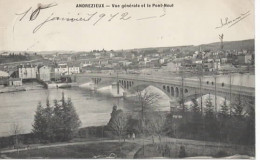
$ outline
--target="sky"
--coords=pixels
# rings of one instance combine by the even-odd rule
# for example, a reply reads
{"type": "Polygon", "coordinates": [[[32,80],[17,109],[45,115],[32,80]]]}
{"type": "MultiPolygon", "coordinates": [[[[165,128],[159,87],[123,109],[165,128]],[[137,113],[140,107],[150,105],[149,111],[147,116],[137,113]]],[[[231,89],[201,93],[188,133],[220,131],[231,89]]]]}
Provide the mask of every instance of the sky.
{"type": "Polygon", "coordinates": [[[234,41],[254,38],[254,0],[166,0],[162,1],[158,0],[132,0],[131,4],[140,4],[139,8],[135,7],[131,8],[113,8],[111,4],[130,4],[129,0],[77,0],[73,1],[67,0],[46,0],[42,1],[36,0],[27,0],[26,2],[22,0],[0,0],[0,50],[25,51],[52,51],[56,50],[77,51],[87,51],[95,49],[102,49],[111,50],[153,47],[179,46],[186,45],[196,45],[215,42],[219,42],[219,35],[224,33],[224,41],[234,41]],[[35,28],[49,18],[60,17],[70,17],[77,18],[82,17],[88,19],[92,13],[96,13],[89,21],[79,22],[72,22],[57,20],[53,20],[45,23],[34,33],[35,28]],[[76,8],[76,4],[95,4],[97,3],[111,6],[103,8],[76,8]],[[55,6],[35,12],[37,6],[45,6],[49,4],[55,5],[55,6]],[[153,4],[165,4],[174,4],[174,7],[153,7],[153,4]],[[221,18],[223,23],[227,19],[232,22],[217,29],[221,24],[221,18]],[[23,13],[28,10],[27,14],[23,17],[23,13]],[[110,21],[112,15],[117,15],[110,21]],[[129,13],[124,17],[121,14],[129,13]],[[128,20],[122,20],[122,18],[129,18],[128,20]],[[145,3],[146,7],[140,7],[145,3]],[[242,21],[236,21],[241,17],[242,21]],[[148,3],[152,7],[147,7],[148,3]],[[229,26],[234,23],[230,28],[229,26]]]}

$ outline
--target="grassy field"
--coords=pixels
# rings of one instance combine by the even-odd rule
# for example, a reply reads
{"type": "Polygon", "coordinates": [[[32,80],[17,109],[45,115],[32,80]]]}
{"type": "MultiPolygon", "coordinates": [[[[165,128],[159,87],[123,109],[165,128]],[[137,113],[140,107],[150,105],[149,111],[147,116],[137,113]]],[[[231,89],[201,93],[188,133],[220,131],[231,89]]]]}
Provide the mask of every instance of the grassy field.
{"type": "Polygon", "coordinates": [[[38,149],[33,149],[26,151],[22,151],[18,154],[17,152],[5,154],[7,157],[14,158],[64,158],[68,159],[73,158],[92,158],[95,156],[101,156],[98,158],[102,158],[108,157],[111,153],[115,154],[117,158],[126,158],[127,154],[134,149],[137,145],[138,144],[131,143],[109,142],[105,143],[99,142],[101,143],[94,143],[82,145],[67,146],[59,147],[54,147],[38,149]]]}
{"type": "Polygon", "coordinates": [[[29,146],[34,148],[33,149],[25,150],[19,152],[19,155],[15,149],[11,152],[7,152],[0,154],[0,157],[5,158],[69,158],[108,158],[111,153],[115,154],[117,158],[147,158],[162,157],[173,158],[194,157],[211,157],[218,158],[230,156],[234,156],[242,157],[239,155],[245,155],[244,157],[255,157],[255,151],[254,146],[237,145],[227,144],[212,142],[207,142],[183,139],[167,138],[163,137],[161,143],[160,143],[159,139],[155,137],[155,144],[151,144],[154,142],[148,138],[143,141],[141,139],[131,140],[126,140],[126,142],[120,142],[117,140],[104,140],[90,141],[87,139],[74,139],[73,142],[67,143],[48,144],[40,146],[29,146]],[[180,154],[181,146],[183,146],[185,154],[181,157],[180,154]],[[144,145],[145,143],[144,156],[143,154],[142,145],[144,141],[144,145]]]}
{"type": "Polygon", "coordinates": [[[139,158],[160,157],[180,158],[180,146],[184,146],[185,150],[185,157],[186,157],[207,156],[217,158],[230,156],[235,155],[247,155],[253,157],[255,156],[254,149],[254,148],[243,146],[223,146],[203,145],[185,144],[170,142],[166,143],[156,144],[150,144],[146,145],[144,151],[145,149],[144,156],[142,147],[135,155],[134,158],[139,158]],[[166,149],[168,147],[169,150],[167,152],[166,149]],[[167,147],[166,146],[167,143],[167,147]]]}

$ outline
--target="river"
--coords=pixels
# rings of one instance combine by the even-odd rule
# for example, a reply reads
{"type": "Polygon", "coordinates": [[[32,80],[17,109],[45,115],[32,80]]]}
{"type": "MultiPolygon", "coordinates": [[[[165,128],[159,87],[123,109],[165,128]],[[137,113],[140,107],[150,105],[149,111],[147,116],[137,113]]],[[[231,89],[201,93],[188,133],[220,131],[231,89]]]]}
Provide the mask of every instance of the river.
{"type": "MultiPolygon", "coordinates": [[[[0,136],[7,136],[11,134],[11,127],[14,123],[18,123],[20,127],[21,126],[23,133],[28,133],[32,130],[32,126],[37,105],[40,101],[44,105],[46,104],[46,100],[48,97],[51,103],[52,103],[54,99],[61,99],[62,93],[63,91],[66,98],[70,97],[76,110],[82,123],[82,127],[90,126],[103,125],[107,124],[110,118],[110,114],[114,105],[118,105],[118,109],[122,109],[125,111],[131,110],[133,104],[127,101],[122,98],[116,98],[105,96],[89,90],[83,89],[75,87],[68,89],[45,89],[31,90],[20,92],[6,93],[0,94],[0,111],[0,136]]],[[[163,109],[169,109],[169,107],[165,106],[168,107],[163,109]]]]}

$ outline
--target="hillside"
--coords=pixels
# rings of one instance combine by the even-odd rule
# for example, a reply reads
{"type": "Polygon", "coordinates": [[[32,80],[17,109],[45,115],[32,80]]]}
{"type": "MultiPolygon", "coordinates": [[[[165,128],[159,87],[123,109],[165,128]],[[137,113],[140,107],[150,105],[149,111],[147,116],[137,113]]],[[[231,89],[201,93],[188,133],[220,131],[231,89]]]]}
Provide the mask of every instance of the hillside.
{"type": "MultiPolygon", "coordinates": [[[[213,42],[215,43],[203,44],[199,45],[195,46],[196,45],[177,46],[159,47],[140,48],[130,49],[123,50],[124,51],[138,51],[136,50],[143,51],[153,52],[156,51],[168,51],[178,49],[182,51],[187,51],[192,52],[200,50],[200,47],[202,51],[207,50],[215,51],[220,49],[220,42],[213,42]]],[[[244,49],[249,50],[254,50],[255,46],[255,40],[253,39],[247,39],[249,40],[233,41],[228,41],[224,42],[224,49],[227,50],[240,50],[244,49]]],[[[44,55],[49,54],[63,54],[82,53],[87,53],[90,51],[65,51],[59,50],[61,51],[41,51],[36,53],[44,55]]],[[[11,51],[0,51],[0,55],[4,53],[5,52],[13,52],[11,51]]],[[[122,50],[116,50],[114,51],[118,52],[122,52],[122,50]]],[[[24,52],[22,51],[16,51],[13,53],[20,52],[24,52]]],[[[27,52],[30,53],[34,53],[33,51],[31,52],[27,52]]]]}

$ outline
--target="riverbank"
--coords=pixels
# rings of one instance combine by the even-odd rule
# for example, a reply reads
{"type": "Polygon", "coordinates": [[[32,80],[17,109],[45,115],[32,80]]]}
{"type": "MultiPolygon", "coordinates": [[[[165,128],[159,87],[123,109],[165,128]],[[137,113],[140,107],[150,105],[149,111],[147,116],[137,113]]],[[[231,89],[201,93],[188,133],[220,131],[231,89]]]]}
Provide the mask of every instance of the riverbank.
{"type": "Polygon", "coordinates": [[[46,85],[48,89],[63,88],[78,87],[78,84],[76,83],[46,83],[46,85]]]}
{"type": "Polygon", "coordinates": [[[26,91],[25,87],[19,86],[15,87],[6,87],[0,88],[0,93],[8,93],[15,92],[26,91]]]}

